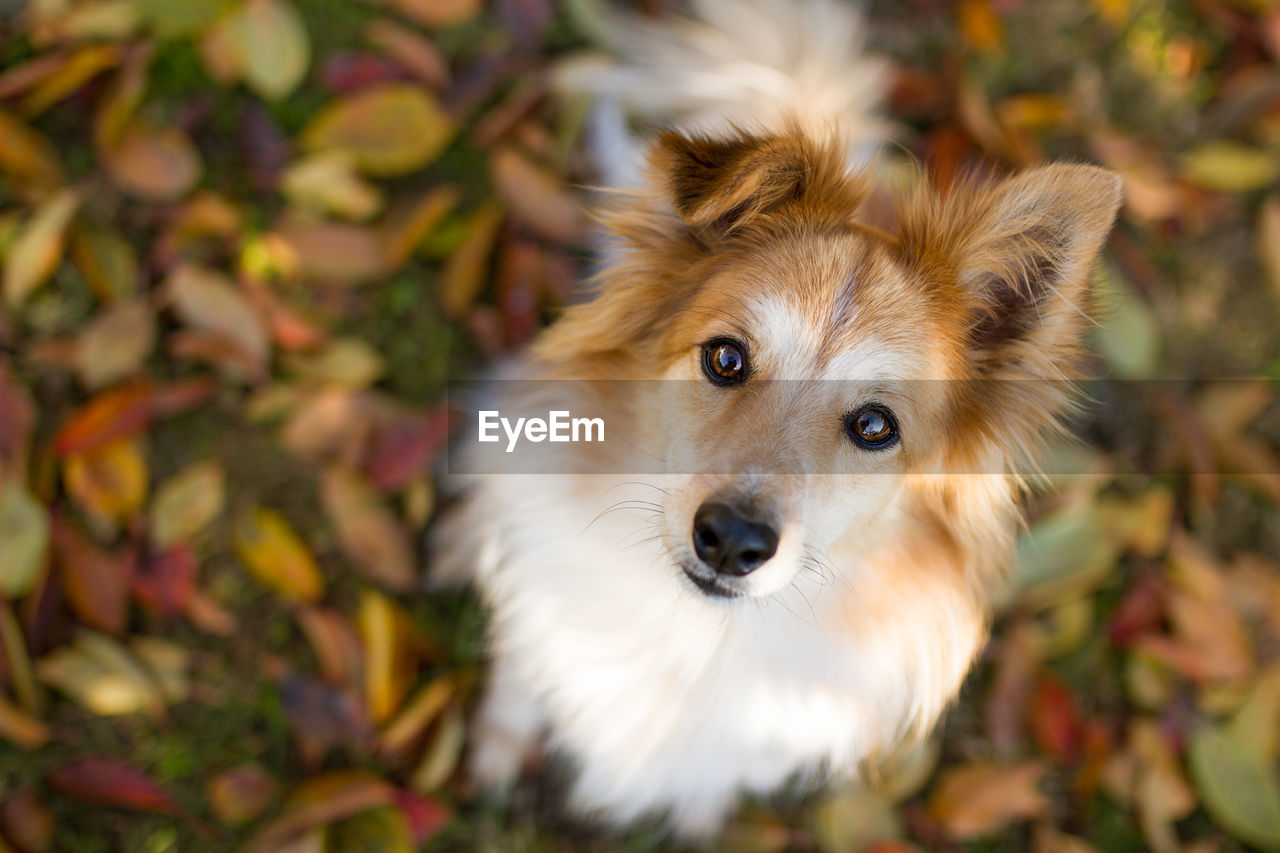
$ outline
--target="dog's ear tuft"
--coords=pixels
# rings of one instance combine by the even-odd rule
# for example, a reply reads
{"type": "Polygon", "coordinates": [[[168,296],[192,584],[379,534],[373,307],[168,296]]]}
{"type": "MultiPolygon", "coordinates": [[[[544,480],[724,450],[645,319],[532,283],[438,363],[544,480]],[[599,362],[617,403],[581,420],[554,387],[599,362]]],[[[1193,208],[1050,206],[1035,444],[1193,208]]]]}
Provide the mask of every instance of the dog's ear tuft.
{"type": "Polygon", "coordinates": [[[789,199],[804,195],[810,160],[802,144],[788,137],[770,138],[742,135],[727,139],[689,136],[669,131],[660,135],[652,155],[654,164],[668,182],[672,201],[680,218],[691,227],[714,226],[729,232],[761,212],[789,199]]]}
{"type": "Polygon", "coordinates": [[[903,251],[949,269],[974,308],[967,331],[970,346],[984,369],[1012,359],[1043,363],[1075,351],[1090,307],[1087,276],[1113,223],[1121,200],[1121,182],[1118,175],[1097,167],[1078,165],[1054,165],[1029,170],[989,189],[960,189],[930,213],[908,212],[902,241],[903,251]]]}

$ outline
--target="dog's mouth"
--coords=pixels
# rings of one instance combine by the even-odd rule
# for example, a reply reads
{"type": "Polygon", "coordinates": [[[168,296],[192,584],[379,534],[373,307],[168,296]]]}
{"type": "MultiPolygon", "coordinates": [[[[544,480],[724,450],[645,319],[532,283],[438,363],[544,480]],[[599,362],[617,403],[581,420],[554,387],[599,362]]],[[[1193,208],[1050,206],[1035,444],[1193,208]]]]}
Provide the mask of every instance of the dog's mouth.
{"type": "Polygon", "coordinates": [[[713,576],[705,576],[686,563],[682,563],[681,568],[687,579],[701,592],[709,597],[725,599],[741,597],[743,593],[726,585],[713,576]]]}

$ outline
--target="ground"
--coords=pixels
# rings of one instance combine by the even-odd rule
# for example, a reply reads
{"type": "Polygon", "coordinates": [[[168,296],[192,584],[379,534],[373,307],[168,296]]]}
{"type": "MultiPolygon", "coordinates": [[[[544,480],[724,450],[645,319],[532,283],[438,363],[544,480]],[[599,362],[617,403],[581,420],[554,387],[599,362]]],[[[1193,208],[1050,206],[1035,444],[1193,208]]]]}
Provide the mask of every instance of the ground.
{"type": "MultiPolygon", "coordinates": [[[[476,799],[458,765],[483,668],[483,613],[471,594],[421,591],[446,426],[444,383],[525,344],[572,294],[592,254],[578,187],[592,176],[578,140],[583,110],[548,97],[545,70],[588,42],[581,24],[598,0],[34,0],[0,5],[0,850],[655,850],[666,843],[651,829],[612,839],[555,818],[555,766],[520,788],[508,809],[476,799]]],[[[1105,297],[1091,341],[1094,376],[1076,426],[1084,443],[1055,449],[1029,504],[1016,578],[979,666],[935,737],[870,774],[870,786],[748,803],[721,844],[727,850],[1186,851],[1280,849],[1280,401],[1280,9],[1265,0],[909,0],[870,3],[871,48],[890,59],[897,157],[921,161],[941,188],[965,171],[1000,172],[1053,158],[1102,163],[1124,176],[1127,201],[1095,279],[1105,297]]],[[[671,2],[647,0],[643,14],[670,14],[671,2]]]]}

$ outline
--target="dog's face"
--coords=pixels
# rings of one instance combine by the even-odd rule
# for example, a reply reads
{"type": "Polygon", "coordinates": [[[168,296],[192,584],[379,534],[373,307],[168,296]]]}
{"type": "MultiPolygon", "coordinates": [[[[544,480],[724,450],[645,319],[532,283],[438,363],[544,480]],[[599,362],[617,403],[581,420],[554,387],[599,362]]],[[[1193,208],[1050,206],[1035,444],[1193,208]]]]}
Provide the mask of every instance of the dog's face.
{"type": "Polygon", "coordinates": [[[874,540],[895,525],[914,476],[1002,467],[1052,421],[1060,408],[1088,305],[1086,276],[1119,202],[1115,177],[1091,167],[1048,167],[992,187],[959,189],[945,202],[923,191],[902,202],[890,231],[858,226],[866,181],[847,175],[837,150],[813,146],[801,137],[714,142],[663,136],[653,158],[659,192],[675,215],[646,210],[615,220],[635,252],[623,275],[594,302],[573,312],[542,348],[561,361],[611,361],[618,375],[662,378],[660,399],[647,406],[657,451],[674,472],[662,501],[661,538],[677,577],[714,599],[773,595],[808,570],[820,573],[830,549],[874,540]]]}

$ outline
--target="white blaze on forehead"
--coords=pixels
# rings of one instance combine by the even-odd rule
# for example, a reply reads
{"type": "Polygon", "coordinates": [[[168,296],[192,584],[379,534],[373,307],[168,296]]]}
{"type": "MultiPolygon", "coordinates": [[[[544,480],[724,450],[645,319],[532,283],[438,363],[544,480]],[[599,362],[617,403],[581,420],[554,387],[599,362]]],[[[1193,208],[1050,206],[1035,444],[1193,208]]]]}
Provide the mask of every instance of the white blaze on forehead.
{"type": "MultiPolygon", "coordinates": [[[[823,348],[840,338],[810,313],[802,311],[788,300],[760,298],[752,303],[753,335],[761,359],[768,364],[769,379],[878,380],[901,380],[926,378],[927,365],[926,344],[923,340],[914,345],[900,339],[869,335],[844,345],[839,353],[824,352],[823,348]]],[[[856,306],[844,310],[841,322],[854,322],[856,306]]]]}

